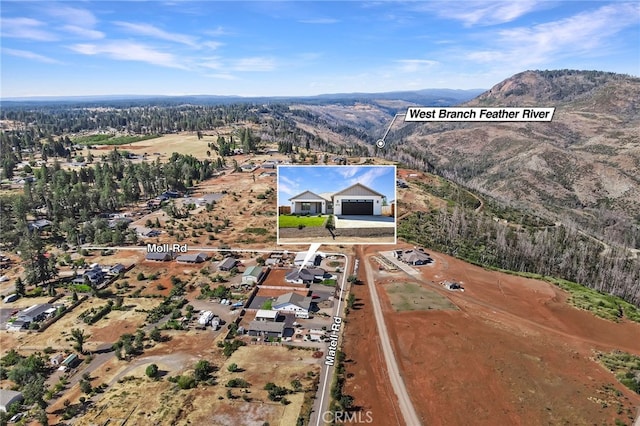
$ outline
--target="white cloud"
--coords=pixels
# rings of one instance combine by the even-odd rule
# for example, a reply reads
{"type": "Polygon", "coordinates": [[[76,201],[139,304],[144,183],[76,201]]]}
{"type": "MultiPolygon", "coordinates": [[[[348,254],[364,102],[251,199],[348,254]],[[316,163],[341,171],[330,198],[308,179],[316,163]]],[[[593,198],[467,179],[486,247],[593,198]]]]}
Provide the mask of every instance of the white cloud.
{"type": "Polygon", "coordinates": [[[105,37],[105,35],[103,32],[88,28],[74,25],[65,25],[62,29],[68,32],[76,35],[86,39],[101,39],[105,37]]]}
{"type": "Polygon", "coordinates": [[[439,16],[456,20],[462,21],[465,26],[472,26],[477,25],[484,26],[500,24],[511,22],[541,6],[539,1],[529,0],[511,1],[500,0],[496,1],[481,1],[447,2],[445,6],[440,2],[433,2],[422,8],[431,11],[435,11],[439,16]]]}
{"type": "Polygon", "coordinates": [[[400,64],[399,69],[402,72],[414,72],[423,71],[429,69],[438,64],[438,62],[433,60],[413,59],[404,59],[394,61],[399,64],[400,64]]]}
{"type": "Polygon", "coordinates": [[[58,39],[57,35],[42,28],[46,27],[45,23],[31,18],[25,18],[20,17],[16,18],[0,18],[0,24],[2,37],[19,38],[41,41],[54,41],[58,39]]]}
{"type": "Polygon", "coordinates": [[[200,46],[206,47],[210,49],[215,50],[224,45],[224,43],[216,41],[206,41],[206,42],[199,43],[202,45],[200,46]]]}
{"type": "Polygon", "coordinates": [[[176,57],[169,53],[161,52],[143,44],[127,41],[113,41],[100,44],[76,44],[69,47],[75,52],[87,55],[104,55],[112,59],[144,62],[165,67],[183,69],[189,69],[184,64],[180,63],[176,57]]]}
{"type": "Polygon", "coordinates": [[[196,38],[189,35],[168,32],[152,25],[143,23],[136,23],[117,21],[114,24],[134,34],[152,37],[159,39],[178,43],[193,47],[197,47],[196,38]]]}
{"type": "Polygon", "coordinates": [[[88,10],[76,8],[68,6],[62,6],[56,3],[56,6],[48,9],[47,12],[49,15],[54,16],[76,26],[87,28],[91,28],[96,25],[98,21],[93,13],[88,10]]]}
{"type": "MultiPolygon", "coordinates": [[[[291,196],[297,195],[301,192],[299,183],[281,174],[278,179],[278,191],[291,196]]],[[[280,200],[281,202],[284,200],[280,200]]]]}
{"type": "Polygon", "coordinates": [[[250,57],[246,58],[243,58],[232,60],[230,66],[232,70],[239,71],[245,71],[249,72],[254,71],[271,71],[275,69],[275,62],[272,58],[262,57],[250,57]]]}
{"type": "Polygon", "coordinates": [[[6,48],[2,48],[2,52],[9,55],[17,57],[34,60],[39,62],[55,64],[60,63],[58,60],[42,55],[29,51],[21,50],[6,48]]]}
{"type": "Polygon", "coordinates": [[[231,74],[225,73],[218,73],[214,74],[207,74],[204,76],[211,78],[226,80],[236,80],[239,78],[236,76],[231,74]]]}
{"type": "Polygon", "coordinates": [[[299,23],[312,24],[334,24],[340,22],[338,19],[328,18],[317,18],[313,19],[300,20],[299,23]]]}
{"type": "Polygon", "coordinates": [[[361,170],[359,167],[343,166],[341,167],[336,167],[335,169],[342,177],[346,179],[350,178],[354,176],[361,170]]]}
{"type": "Polygon", "coordinates": [[[606,51],[605,47],[608,39],[630,25],[636,25],[640,17],[640,5],[619,3],[601,7],[594,11],[585,12],[560,20],[539,24],[529,27],[518,27],[499,31],[495,40],[497,47],[472,52],[467,54],[467,58],[473,61],[484,63],[498,62],[514,64],[521,68],[523,67],[548,64],[551,60],[567,56],[598,54],[600,49],[606,51]]]}
{"type": "Polygon", "coordinates": [[[388,169],[383,167],[373,167],[366,171],[366,172],[359,176],[354,177],[349,180],[349,184],[352,185],[358,183],[362,184],[369,187],[373,187],[375,181],[378,177],[383,176],[388,173],[388,169]]]}

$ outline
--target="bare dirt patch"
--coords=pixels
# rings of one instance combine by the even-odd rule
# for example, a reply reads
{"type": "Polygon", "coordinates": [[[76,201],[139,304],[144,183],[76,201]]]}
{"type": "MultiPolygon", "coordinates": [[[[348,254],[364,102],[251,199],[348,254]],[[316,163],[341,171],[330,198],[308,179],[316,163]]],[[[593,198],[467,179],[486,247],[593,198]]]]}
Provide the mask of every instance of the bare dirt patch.
{"type": "Polygon", "coordinates": [[[418,283],[404,282],[393,282],[382,286],[387,293],[394,310],[398,312],[406,311],[439,310],[445,310],[456,309],[455,305],[450,302],[447,298],[433,291],[427,290],[418,283]]]}
{"type": "MultiPolygon", "coordinates": [[[[613,424],[616,418],[628,423],[640,402],[640,397],[619,384],[613,376],[594,361],[594,351],[619,349],[640,355],[640,325],[628,322],[616,323],[603,320],[566,304],[567,294],[551,284],[486,270],[437,253],[431,253],[435,261],[434,267],[421,267],[424,286],[448,298],[459,307],[460,311],[395,312],[386,293],[381,295],[387,323],[398,361],[414,404],[424,423],[432,425],[467,424],[613,424]],[[449,292],[437,283],[444,280],[459,281],[465,286],[465,292],[449,292]]],[[[375,336],[367,339],[358,337],[358,345],[367,347],[361,352],[347,344],[356,365],[346,367],[360,379],[350,383],[354,387],[364,379],[359,369],[363,361],[371,362],[369,352],[376,351],[375,336]]],[[[348,329],[359,326],[360,318],[357,313],[350,319],[348,329]]],[[[365,393],[362,397],[380,398],[380,393],[371,395],[365,393]]],[[[357,296],[364,286],[355,286],[357,296]]]]}

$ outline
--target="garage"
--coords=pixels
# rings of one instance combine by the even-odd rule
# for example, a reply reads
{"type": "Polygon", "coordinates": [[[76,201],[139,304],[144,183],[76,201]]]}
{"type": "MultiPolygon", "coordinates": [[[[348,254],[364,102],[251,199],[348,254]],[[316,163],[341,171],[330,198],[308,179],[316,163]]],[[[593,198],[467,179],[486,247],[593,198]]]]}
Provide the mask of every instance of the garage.
{"type": "Polygon", "coordinates": [[[373,215],[373,200],[344,200],[342,203],[342,215],[373,215]]]}

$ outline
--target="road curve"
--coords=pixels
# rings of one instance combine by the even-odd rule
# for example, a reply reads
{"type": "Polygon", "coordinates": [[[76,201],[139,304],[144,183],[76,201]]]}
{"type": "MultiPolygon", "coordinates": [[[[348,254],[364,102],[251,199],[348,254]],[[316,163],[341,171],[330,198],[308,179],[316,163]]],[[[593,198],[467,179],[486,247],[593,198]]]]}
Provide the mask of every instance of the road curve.
{"type": "Polygon", "coordinates": [[[418,426],[422,424],[415,410],[405,386],[404,380],[400,374],[399,369],[391,343],[384,319],[381,306],[375,285],[372,270],[367,258],[364,256],[362,248],[358,247],[358,252],[360,261],[360,265],[365,267],[367,284],[370,292],[375,319],[389,377],[395,394],[398,400],[401,413],[407,426],[418,426]]]}

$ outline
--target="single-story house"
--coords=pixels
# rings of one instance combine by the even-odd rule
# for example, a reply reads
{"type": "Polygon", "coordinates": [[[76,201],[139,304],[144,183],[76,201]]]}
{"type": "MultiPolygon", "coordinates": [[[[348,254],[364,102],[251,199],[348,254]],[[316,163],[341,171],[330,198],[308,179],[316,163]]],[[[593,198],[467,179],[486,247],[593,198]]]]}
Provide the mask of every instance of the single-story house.
{"type": "Polygon", "coordinates": [[[300,284],[309,284],[317,280],[322,280],[326,272],[322,269],[318,268],[304,268],[300,269],[294,268],[287,273],[285,277],[285,281],[289,283],[300,284]]]}
{"type": "Polygon", "coordinates": [[[173,254],[169,252],[151,252],[146,254],[145,259],[145,260],[156,261],[171,261],[173,258],[173,254]]]}
{"type": "Polygon", "coordinates": [[[413,265],[424,265],[432,262],[431,257],[426,253],[420,250],[406,250],[400,252],[398,258],[402,261],[408,264],[413,265]]]}
{"type": "Polygon", "coordinates": [[[90,283],[95,285],[100,283],[103,281],[105,274],[100,266],[97,265],[92,268],[85,270],[83,274],[76,277],[73,280],[74,283],[79,283],[81,284],[88,281],[90,283]]]}
{"type": "Polygon", "coordinates": [[[49,227],[52,225],[52,222],[48,220],[44,219],[40,219],[35,221],[28,224],[28,229],[31,231],[40,231],[49,227]]]}
{"type": "Polygon", "coordinates": [[[257,283],[260,279],[263,273],[262,267],[258,266],[252,266],[246,268],[242,275],[242,284],[252,284],[257,283]]]}
{"type": "Polygon", "coordinates": [[[281,312],[288,312],[295,313],[295,316],[301,318],[308,318],[311,302],[312,301],[311,297],[305,297],[293,292],[289,292],[278,297],[272,305],[272,309],[281,312]]]}
{"type": "Polygon", "coordinates": [[[201,263],[206,261],[209,257],[206,253],[198,253],[194,254],[184,254],[177,257],[176,260],[177,262],[186,263],[201,263]]]}
{"type": "Polygon", "coordinates": [[[218,268],[219,270],[224,271],[228,271],[235,267],[236,266],[238,262],[236,258],[230,257],[226,257],[219,263],[218,268]]]}
{"type": "Polygon", "coordinates": [[[134,228],[136,232],[139,237],[144,237],[148,238],[160,236],[161,232],[160,230],[150,228],[142,226],[132,226],[132,228],[134,228]]]}
{"type": "Polygon", "coordinates": [[[306,257],[308,252],[298,252],[294,259],[294,266],[306,266],[304,267],[312,266],[316,266],[320,264],[325,254],[319,253],[319,252],[309,260],[305,262],[306,257]]]}
{"type": "Polygon", "coordinates": [[[274,266],[278,265],[282,263],[281,259],[269,258],[265,260],[265,266],[274,266]]]}
{"type": "Polygon", "coordinates": [[[28,322],[32,322],[44,320],[47,316],[47,312],[54,306],[48,303],[43,304],[37,304],[23,310],[18,313],[18,320],[28,322]]]}
{"type": "Polygon", "coordinates": [[[6,330],[9,331],[19,331],[28,329],[31,322],[31,321],[24,320],[20,319],[18,319],[12,322],[8,322],[6,325],[6,330]]]}
{"type": "Polygon", "coordinates": [[[248,334],[252,336],[278,337],[282,337],[284,334],[285,326],[285,322],[258,321],[255,320],[250,322],[248,330],[248,334]]]}
{"type": "Polygon", "coordinates": [[[106,273],[110,275],[118,275],[122,273],[126,272],[127,268],[122,264],[118,263],[114,265],[110,267],[109,266],[106,272],[106,273]]]}
{"type": "Polygon", "coordinates": [[[5,389],[0,389],[0,411],[7,412],[12,404],[21,402],[24,398],[21,392],[5,389]]]}
{"type": "Polygon", "coordinates": [[[267,310],[259,309],[256,313],[255,320],[258,321],[268,321],[275,322],[277,321],[280,314],[278,311],[271,310],[267,310]]]}
{"type": "Polygon", "coordinates": [[[382,207],[384,195],[360,183],[357,183],[349,187],[334,193],[318,194],[308,190],[301,193],[289,199],[291,203],[291,214],[334,214],[339,216],[344,215],[374,215],[378,216],[382,214],[382,207]]]}
{"type": "Polygon", "coordinates": [[[265,169],[275,169],[276,167],[277,162],[270,160],[264,161],[261,167],[265,169]]]}

